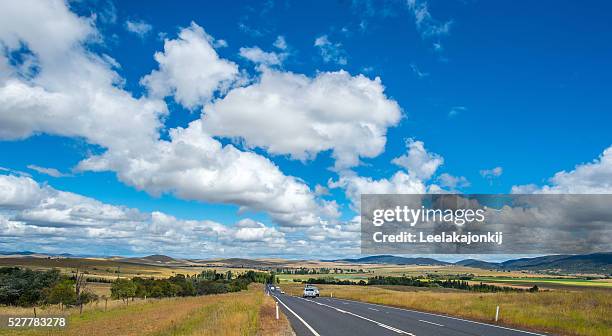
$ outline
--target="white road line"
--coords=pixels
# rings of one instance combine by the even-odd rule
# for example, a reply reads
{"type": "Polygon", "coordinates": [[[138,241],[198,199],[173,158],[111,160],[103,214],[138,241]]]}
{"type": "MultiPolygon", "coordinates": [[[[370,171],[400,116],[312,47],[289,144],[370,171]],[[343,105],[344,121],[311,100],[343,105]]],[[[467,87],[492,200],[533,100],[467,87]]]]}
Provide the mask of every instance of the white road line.
{"type": "Polygon", "coordinates": [[[401,330],[387,325],[382,324],[378,324],[379,326],[393,331],[397,333],[401,333],[399,334],[406,333],[401,330]]]}
{"type": "Polygon", "coordinates": [[[402,308],[371,303],[359,301],[345,299],[341,299],[335,298],[335,299],[340,301],[344,300],[359,303],[394,309],[399,310],[423,314],[440,317],[472,323],[482,325],[493,327],[501,329],[513,331],[527,334],[539,336],[547,336],[549,335],[532,332],[510,328],[491,324],[487,323],[480,322],[454,317],[432,313],[430,313],[419,311],[402,308]]]}
{"type": "Polygon", "coordinates": [[[412,336],[416,336],[414,334],[402,330],[382,323],[365,317],[354,313],[337,308],[329,305],[311,300],[305,299],[303,299],[303,300],[314,303],[320,305],[328,307],[342,313],[351,315],[359,318],[373,323],[379,326],[395,332],[400,334],[404,334],[412,336]]]}
{"type": "Polygon", "coordinates": [[[378,311],[380,310],[374,308],[370,308],[368,307],[369,310],[378,311]]]}
{"type": "Polygon", "coordinates": [[[313,335],[318,336],[320,336],[320,334],[314,330],[311,326],[296,313],[292,310],[284,303],[278,298],[279,297],[274,296],[277,301],[281,303],[284,307],[296,317],[311,331],[313,335]]]}
{"type": "Polygon", "coordinates": [[[443,327],[444,325],[428,321],[424,320],[420,320],[418,321],[422,322],[438,326],[443,327]]]}

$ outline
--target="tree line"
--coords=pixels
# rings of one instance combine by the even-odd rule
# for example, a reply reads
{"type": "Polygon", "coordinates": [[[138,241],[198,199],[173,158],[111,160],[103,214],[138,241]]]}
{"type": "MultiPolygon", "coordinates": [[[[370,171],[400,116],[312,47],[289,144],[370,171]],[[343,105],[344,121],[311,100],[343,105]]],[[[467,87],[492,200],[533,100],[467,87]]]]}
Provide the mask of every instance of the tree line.
{"type": "Polygon", "coordinates": [[[299,268],[277,268],[275,273],[284,274],[300,275],[315,274],[336,274],[357,273],[364,273],[364,269],[354,269],[332,268],[309,268],[301,267],[299,268]]]}
{"type": "Polygon", "coordinates": [[[115,299],[120,299],[127,303],[129,299],[138,298],[158,298],[183,296],[191,296],[217,294],[232,292],[236,292],[247,289],[249,284],[253,282],[264,283],[273,283],[275,280],[275,275],[270,273],[250,271],[240,274],[234,277],[231,271],[224,273],[218,273],[214,270],[207,270],[192,276],[180,274],[164,279],[145,278],[137,277],[130,279],[116,279],[111,286],[111,297],[115,299]]]}
{"type": "MultiPolygon", "coordinates": [[[[92,281],[99,282],[100,278],[88,278],[85,273],[77,269],[69,276],[61,274],[59,270],[40,271],[15,267],[1,267],[0,272],[0,304],[7,305],[28,307],[49,304],[60,304],[64,306],[81,306],[100,298],[88,289],[88,283],[92,281]]],[[[135,277],[131,279],[118,278],[114,280],[104,280],[104,282],[112,281],[111,288],[111,298],[126,300],[136,297],[142,298],[147,297],[155,298],[217,294],[245,290],[251,282],[272,283],[276,280],[274,273],[249,271],[236,276],[230,271],[223,273],[218,273],[214,270],[205,270],[199,274],[191,276],[179,274],[166,279],[159,279],[135,277]]]]}
{"type": "Polygon", "coordinates": [[[479,292],[493,293],[494,292],[535,292],[539,291],[537,284],[528,289],[524,289],[506,286],[499,286],[481,283],[476,284],[472,284],[462,279],[426,279],[419,277],[410,277],[376,276],[368,279],[368,281],[361,280],[357,282],[349,280],[340,280],[332,278],[310,278],[304,283],[313,284],[355,285],[395,285],[434,288],[447,288],[479,292]]]}

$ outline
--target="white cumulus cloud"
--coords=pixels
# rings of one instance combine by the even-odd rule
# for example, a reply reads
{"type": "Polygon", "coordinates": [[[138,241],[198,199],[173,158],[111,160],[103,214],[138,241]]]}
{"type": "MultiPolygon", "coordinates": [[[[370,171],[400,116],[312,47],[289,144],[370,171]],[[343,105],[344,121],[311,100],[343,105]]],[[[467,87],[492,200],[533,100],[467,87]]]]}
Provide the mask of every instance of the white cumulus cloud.
{"type": "Polygon", "coordinates": [[[275,164],[268,159],[255,153],[241,151],[231,145],[223,145],[204,131],[200,120],[196,120],[187,127],[170,130],[170,141],[161,140],[145,151],[120,151],[110,150],[99,156],[93,156],[81,162],[78,167],[79,170],[100,171],[108,170],[117,172],[119,179],[125,183],[155,195],[170,193],[182,199],[237,204],[249,210],[267,211],[278,222],[288,226],[316,225],[324,215],[336,216],[332,204],[323,204],[317,200],[308,186],[298,179],[283,174],[275,164]]]}
{"type": "Polygon", "coordinates": [[[407,153],[392,160],[393,163],[406,169],[410,175],[422,180],[428,180],[444,162],[444,160],[440,155],[426,151],[423,141],[417,141],[413,139],[409,139],[406,141],[407,153]]]}
{"type": "Polygon", "coordinates": [[[226,90],[238,76],[238,68],[236,64],[230,61],[220,58],[213,46],[215,40],[205,32],[203,28],[192,22],[190,26],[181,30],[177,39],[166,39],[164,45],[164,51],[155,53],[155,59],[159,64],[159,69],[152,72],[141,80],[141,83],[147,87],[151,96],[160,97],[173,96],[176,101],[187,108],[191,109],[204,104],[214,97],[215,92],[226,90]]]}
{"type": "Polygon", "coordinates": [[[336,168],[343,168],[358,165],[360,157],[375,157],[384,150],[387,128],[396,125],[402,116],[399,105],[384,94],[384,88],[379,78],[372,80],[362,75],[352,76],[345,71],[320,73],[313,78],[298,74],[265,69],[258,82],[248,86],[233,89],[224,98],[205,106],[202,125],[205,131],[212,135],[244,139],[246,146],[263,148],[269,153],[278,155],[287,154],[296,159],[307,160],[316,156],[319,152],[331,150],[336,162],[336,168]]]}
{"type": "Polygon", "coordinates": [[[40,132],[71,137],[81,137],[94,144],[105,146],[144,146],[157,138],[157,131],[161,126],[159,118],[166,114],[166,106],[162,101],[145,98],[137,98],[120,88],[123,80],[113,69],[114,65],[111,57],[91,53],[84,47],[84,43],[95,43],[98,33],[89,19],[79,17],[70,12],[63,1],[26,1],[18,2],[0,2],[0,11],[3,15],[0,21],[0,43],[6,47],[0,54],[5,60],[7,52],[19,52],[24,45],[30,51],[39,70],[29,78],[17,75],[19,65],[14,65],[9,72],[0,74],[0,139],[22,139],[40,132]]]}
{"type": "Polygon", "coordinates": [[[608,194],[612,193],[612,146],[604,150],[602,154],[596,159],[591,162],[576,165],[572,171],[561,171],[554,174],[549,180],[549,184],[540,187],[535,185],[521,185],[512,187],[512,193],[554,193],[577,194],[608,194]]]}
{"type": "Polygon", "coordinates": [[[252,224],[231,226],[208,220],[184,220],[158,211],[142,212],[136,209],[104,203],[94,199],[77,194],[58,190],[46,185],[42,185],[29,177],[0,174],[0,238],[17,238],[0,243],[3,249],[35,248],[50,251],[56,249],[62,252],[78,252],[90,254],[92,245],[99,248],[107,245],[112,251],[121,248],[131,253],[166,253],[193,256],[204,252],[208,255],[220,255],[224,252],[238,254],[246,247],[257,250],[263,255],[275,252],[286,245],[285,234],[274,228],[248,218],[239,222],[252,224]]]}
{"type": "Polygon", "coordinates": [[[376,179],[369,177],[360,176],[352,172],[344,172],[337,181],[329,181],[329,188],[343,188],[347,197],[351,202],[352,208],[356,211],[358,211],[360,203],[361,194],[422,194],[427,192],[427,186],[423,181],[413,176],[402,171],[398,171],[389,178],[384,178],[376,179]]]}

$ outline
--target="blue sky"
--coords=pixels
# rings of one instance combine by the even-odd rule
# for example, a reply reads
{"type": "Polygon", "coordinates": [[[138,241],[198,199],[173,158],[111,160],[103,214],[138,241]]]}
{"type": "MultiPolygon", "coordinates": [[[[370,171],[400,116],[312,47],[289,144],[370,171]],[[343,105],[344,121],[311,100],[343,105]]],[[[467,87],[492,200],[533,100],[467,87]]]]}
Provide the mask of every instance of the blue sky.
{"type": "MultiPolygon", "coordinates": [[[[29,2],[0,11],[7,25],[0,25],[0,44],[6,67],[1,67],[0,162],[4,175],[34,180],[38,187],[77,194],[113,206],[136,209],[145,217],[156,211],[175,218],[168,230],[190,226],[180,221],[195,220],[199,229],[210,222],[234,229],[216,249],[216,254],[278,255],[279,250],[293,257],[356,255],[353,220],[357,203],[354,193],[380,191],[507,193],[512,191],[607,192],[611,182],[610,147],[612,59],[610,5],[606,2],[427,1],[236,2],[229,6],[221,2],[113,2],[109,1],[49,2],[56,9],[42,15],[29,2]],[[189,151],[170,157],[151,157],[158,149],[156,142],[172,141],[171,130],[188,128],[196,120],[215,143],[232,148],[251,159],[234,163],[218,163],[223,167],[252,167],[255,176],[265,169],[248,160],[271,163],[275,183],[271,190],[288,184],[308,189],[307,206],[295,217],[264,203],[293,197],[252,196],[250,184],[210,185],[211,193],[191,190],[188,172],[202,167],[167,164],[172,173],[146,168],[126,168],[126,161],[152,165],[164,159],[178,162],[191,152],[196,162],[199,154],[189,151]],[[341,130],[318,143],[284,145],[281,123],[247,125],[250,119],[231,109],[244,101],[231,95],[255,87],[268,74],[282,83],[281,75],[290,74],[315,81],[289,93],[274,84],[257,92],[282,99],[310,99],[291,96],[318,85],[339,103],[319,102],[303,112],[305,142],[311,140],[310,131],[343,113],[343,106],[359,103],[359,94],[367,94],[373,107],[388,103],[381,110],[361,111],[340,124],[351,127],[346,140],[341,130]],[[213,51],[191,59],[194,68],[180,76],[170,71],[172,42],[201,43],[213,51]],[[53,94],[76,95],[63,121],[47,106],[53,94]],[[39,87],[51,96],[32,104],[41,109],[32,112],[28,93],[9,89],[16,83],[39,87]],[[148,102],[155,105],[145,119],[155,125],[148,127],[127,117],[148,102]],[[107,92],[118,103],[96,110],[95,90],[107,92]],[[375,138],[361,137],[357,126],[370,122],[384,132],[375,138]],[[205,76],[220,78],[208,94],[205,87],[190,96],[189,88],[199,87],[205,76]],[[313,238],[309,230],[324,224],[336,238],[313,238]],[[46,39],[62,47],[67,40],[65,60],[54,55],[46,39]],[[37,22],[67,22],[51,32],[33,26],[37,22]],[[359,92],[343,101],[343,86],[352,90],[365,84],[370,91],[359,92]],[[14,26],[7,17],[13,12],[33,20],[14,26]],[[231,238],[241,237],[251,247],[242,250],[232,247],[231,238]],[[304,220],[304,213],[321,211],[315,225],[304,220]],[[140,146],[115,143],[124,135],[132,144],[146,138],[140,146]],[[101,155],[104,162],[86,165],[82,161],[101,155]],[[383,147],[361,149],[383,138],[383,147]],[[342,154],[358,160],[349,164],[337,158],[342,154]],[[153,55],[165,54],[167,70],[153,55]],[[194,84],[189,72],[204,71],[194,84]],[[393,159],[404,156],[409,164],[394,164],[393,159]],[[389,118],[384,123],[375,118],[378,111],[389,118]],[[223,64],[227,67],[211,74],[207,70],[223,64]],[[82,78],[84,83],[65,84],[73,78],[82,78]],[[124,133],[107,131],[125,125],[124,133]],[[143,178],[153,171],[159,180],[143,178]],[[133,98],[123,106],[122,94],[133,98]],[[193,34],[193,40],[179,35],[183,32],[193,34]],[[434,171],[418,172],[429,164],[434,171]],[[36,167],[57,169],[51,174],[36,167]],[[111,84],[101,79],[105,76],[114,77],[111,84]],[[80,74],[91,66],[97,71],[80,74]],[[327,75],[347,71],[336,78],[327,75]],[[314,78],[331,80],[319,84],[314,78]]],[[[22,249],[97,254],[138,254],[157,253],[210,255],[197,248],[207,238],[189,239],[189,229],[177,234],[190,248],[185,251],[174,250],[171,243],[137,243],[134,237],[115,243],[99,232],[79,236],[79,230],[108,224],[72,222],[74,213],[44,224],[34,221],[22,209],[40,210],[41,204],[14,204],[8,196],[1,208],[7,224],[23,226],[0,241],[0,250],[22,249]],[[69,232],[79,238],[71,248],[58,236],[69,232]]],[[[287,107],[276,116],[289,115],[294,111],[287,107]]],[[[262,118],[276,119],[261,108],[262,118]]],[[[239,168],[234,174],[250,175],[239,168]]]]}

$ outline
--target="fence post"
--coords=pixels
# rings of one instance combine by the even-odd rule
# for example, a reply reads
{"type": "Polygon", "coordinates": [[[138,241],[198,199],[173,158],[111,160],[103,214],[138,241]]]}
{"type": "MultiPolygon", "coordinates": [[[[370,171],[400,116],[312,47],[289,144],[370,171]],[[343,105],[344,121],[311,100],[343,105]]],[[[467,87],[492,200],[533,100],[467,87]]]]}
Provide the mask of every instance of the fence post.
{"type": "Polygon", "coordinates": [[[496,322],[498,321],[499,315],[499,304],[496,308],[495,321],[496,322]]]}
{"type": "Polygon", "coordinates": [[[330,292],[330,297],[334,298],[333,297],[333,292],[330,292]]]}
{"type": "Polygon", "coordinates": [[[279,318],[279,308],[277,300],[276,302],[276,320],[280,319],[279,318]]]}
{"type": "Polygon", "coordinates": [[[37,316],[36,307],[33,308],[34,312],[34,316],[36,319],[37,316]]]}

